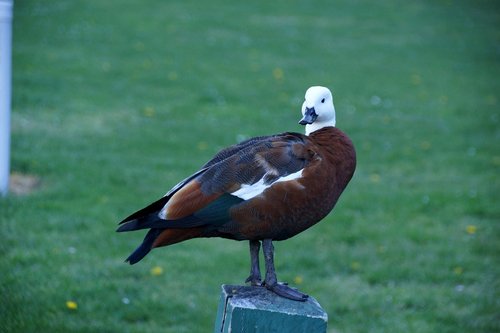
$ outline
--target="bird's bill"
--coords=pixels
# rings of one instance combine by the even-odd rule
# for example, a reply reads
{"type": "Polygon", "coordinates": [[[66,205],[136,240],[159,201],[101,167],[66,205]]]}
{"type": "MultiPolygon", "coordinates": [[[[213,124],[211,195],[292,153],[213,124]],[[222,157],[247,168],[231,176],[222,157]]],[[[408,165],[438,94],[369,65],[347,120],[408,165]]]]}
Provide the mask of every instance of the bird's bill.
{"type": "Polygon", "coordinates": [[[315,111],[314,107],[310,108],[306,107],[305,110],[305,112],[303,118],[298,123],[302,125],[311,124],[316,120],[318,116],[315,111]]]}

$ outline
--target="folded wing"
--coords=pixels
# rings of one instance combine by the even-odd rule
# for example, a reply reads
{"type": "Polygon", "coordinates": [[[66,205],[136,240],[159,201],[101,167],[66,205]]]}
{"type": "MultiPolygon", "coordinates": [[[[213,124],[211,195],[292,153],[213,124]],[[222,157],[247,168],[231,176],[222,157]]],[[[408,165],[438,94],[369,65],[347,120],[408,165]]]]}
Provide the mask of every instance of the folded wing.
{"type": "Polygon", "coordinates": [[[202,237],[206,234],[207,230],[212,231],[223,225],[231,220],[230,209],[257,196],[277,182],[294,180],[301,177],[302,171],[316,154],[313,146],[305,135],[294,133],[284,133],[279,135],[254,138],[229,147],[219,152],[198,171],[175,186],[163,197],[144,208],[134,213],[120,222],[119,232],[143,229],[152,229],[148,234],[140,247],[145,254],[153,247],[173,244],[169,238],[184,240],[182,235],[168,229],[183,229],[187,238],[202,237]]]}

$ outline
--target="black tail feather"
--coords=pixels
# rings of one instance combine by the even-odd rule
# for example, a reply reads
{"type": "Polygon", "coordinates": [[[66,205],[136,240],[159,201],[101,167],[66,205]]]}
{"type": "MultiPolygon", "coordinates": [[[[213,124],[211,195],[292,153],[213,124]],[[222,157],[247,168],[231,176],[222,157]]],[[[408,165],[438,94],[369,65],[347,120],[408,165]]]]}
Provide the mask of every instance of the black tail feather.
{"type": "Polygon", "coordinates": [[[153,243],[162,231],[162,229],[151,229],[146,235],[142,243],[125,261],[132,265],[140,261],[141,260],[151,251],[153,243]]]}
{"type": "Polygon", "coordinates": [[[155,223],[161,222],[161,221],[165,222],[165,220],[160,219],[158,216],[158,212],[154,212],[144,216],[126,222],[118,227],[117,232],[123,232],[132,231],[149,228],[160,227],[162,226],[155,226],[155,223]]]}
{"type": "Polygon", "coordinates": [[[135,212],[120,222],[119,224],[123,224],[127,222],[145,217],[149,216],[152,213],[157,213],[163,208],[170,198],[170,196],[165,196],[145,207],[135,212]]]}
{"type": "Polygon", "coordinates": [[[116,232],[125,232],[151,228],[149,229],[185,229],[203,226],[207,224],[205,221],[193,215],[188,216],[181,219],[175,220],[165,220],[158,217],[156,213],[152,213],[145,217],[130,221],[129,221],[124,224],[120,225],[116,232]]]}

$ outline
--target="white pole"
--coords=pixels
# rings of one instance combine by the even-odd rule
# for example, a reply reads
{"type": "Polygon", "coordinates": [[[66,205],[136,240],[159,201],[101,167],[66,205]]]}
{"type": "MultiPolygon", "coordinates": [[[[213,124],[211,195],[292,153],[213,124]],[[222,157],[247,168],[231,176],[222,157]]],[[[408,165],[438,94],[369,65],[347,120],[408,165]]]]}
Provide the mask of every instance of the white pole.
{"type": "Polygon", "coordinates": [[[12,34],[12,24],[13,0],[0,0],[0,195],[7,195],[9,184],[10,162],[10,119],[11,97],[11,56],[12,34]]]}

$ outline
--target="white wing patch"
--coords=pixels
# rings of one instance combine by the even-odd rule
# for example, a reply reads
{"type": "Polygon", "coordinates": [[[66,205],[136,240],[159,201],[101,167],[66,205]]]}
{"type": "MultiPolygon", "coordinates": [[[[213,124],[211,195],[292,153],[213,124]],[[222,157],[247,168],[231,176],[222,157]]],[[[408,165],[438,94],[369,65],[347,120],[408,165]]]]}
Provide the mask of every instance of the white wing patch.
{"type": "Polygon", "coordinates": [[[264,183],[265,176],[257,182],[253,184],[242,184],[240,188],[236,191],[231,193],[231,194],[240,198],[244,200],[248,200],[254,197],[259,195],[274,184],[278,182],[290,181],[302,177],[302,173],[303,169],[283,177],[279,178],[275,181],[273,183],[267,184],[264,183]]]}
{"type": "Polygon", "coordinates": [[[264,181],[264,177],[257,182],[253,184],[250,185],[246,184],[242,184],[240,188],[236,191],[232,193],[231,194],[240,198],[246,200],[250,199],[260,194],[266,189],[272,185],[273,184],[265,184],[264,181]]]}

